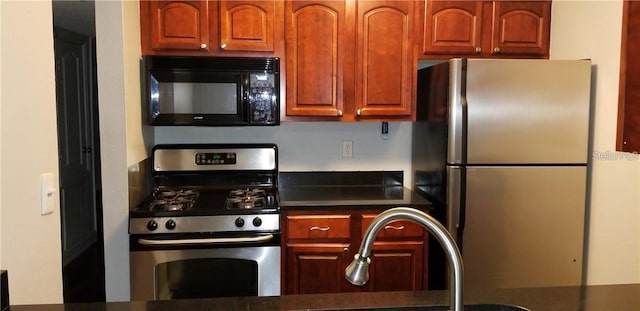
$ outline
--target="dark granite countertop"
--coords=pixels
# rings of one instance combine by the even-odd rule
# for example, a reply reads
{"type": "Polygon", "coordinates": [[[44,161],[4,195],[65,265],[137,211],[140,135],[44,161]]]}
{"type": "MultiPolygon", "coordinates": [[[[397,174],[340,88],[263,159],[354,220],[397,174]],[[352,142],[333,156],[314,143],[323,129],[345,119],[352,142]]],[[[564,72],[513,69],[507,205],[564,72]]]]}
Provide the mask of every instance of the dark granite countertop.
{"type": "Polygon", "coordinates": [[[378,172],[280,172],[279,199],[279,205],[284,210],[314,209],[319,208],[386,208],[398,206],[407,206],[425,209],[429,207],[431,203],[402,184],[403,173],[399,171],[378,172]]]}
{"type": "Polygon", "coordinates": [[[284,210],[312,208],[343,207],[350,207],[354,208],[361,207],[365,208],[378,207],[406,206],[415,207],[426,207],[430,205],[429,201],[403,186],[324,186],[320,187],[280,187],[279,192],[280,199],[279,202],[280,207],[284,210]]]}
{"type": "MultiPolygon", "coordinates": [[[[195,311],[206,310],[330,310],[411,306],[446,305],[448,301],[448,291],[418,291],[414,292],[343,293],[337,294],[294,295],[273,297],[246,297],[145,302],[141,301],[130,302],[36,305],[11,305],[10,311],[101,311],[152,311],[185,310],[195,311]]],[[[465,304],[483,304],[488,303],[518,305],[533,311],[606,311],[610,310],[621,311],[640,310],[640,284],[612,285],[573,287],[560,287],[496,290],[465,291],[465,304]]],[[[420,310],[419,307],[411,310],[420,310]]]]}

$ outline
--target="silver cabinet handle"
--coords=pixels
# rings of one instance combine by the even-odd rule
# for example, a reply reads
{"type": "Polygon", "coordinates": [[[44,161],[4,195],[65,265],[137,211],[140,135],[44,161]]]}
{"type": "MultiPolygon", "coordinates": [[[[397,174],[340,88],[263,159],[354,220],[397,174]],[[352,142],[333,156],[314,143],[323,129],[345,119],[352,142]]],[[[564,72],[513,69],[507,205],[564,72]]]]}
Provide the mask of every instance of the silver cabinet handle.
{"type": "Polygon", "coordinates": [[[383,228],[386,230],[392,229],[395,230],[403,230],[405,227],[403,225],[399,226],[396,226],[388,225],[383,228]]]}
{"type": "Polygon", "coordinates": [[[222,43],[220,47],[222,49],[226,49],[227,45],[226,43],[222,43]]]}
{"type": "Polygon", "coordinates": [[[226,243],[239,243],[262,242],[271,241],[274,237],[272,234],[254,237],[223,238],[213,238],[191,239],[164,240],[139,239],[138,242],[143,245],[153,245],[157,246],[170,245],[194,245],[226,243]]]}
{"type": "Polygon", "coordinates": [[[202,49],[206,49],[207,48],[207,44],[203,43],[200,45],[201,50],[202,49]]]}
{"type": "Polygon", "coordinates": [[[338,116],[343,116],[343,111],[342,110],[338,110],[337,113],[338,116]]]}
{"type": "Polygon", "coordinates": [[[347,254],[349,252],[349,248],[348,247],[344,247],[346,248],[343,248],[343,254],[347,254]]]}
{"type": "Polygon", "coordinates": [[[500,48],[499,47],[495,47],[493,50],[493,53],[496,54],[500,53],[500,48]]]}
{"type": "Polygon", "coordinates": [[[476,47],[475,49],[475,53],[480,54],[482,51],[481,47],[476,47]]]}
{"type": "Polygon", "coordinates": [[[362,112],[361,109],[359,109],[356,111],[356,115],[359,116],[360,116],[362,112]]]}
{"type": "Polygon", "coordinates": [[[330,227],[326,226],[328,227],[320,227],[314,226],[309,228],[309,231],[315,231],[317,230],[322,231],[326,231],[330,230],[330,227]]]}

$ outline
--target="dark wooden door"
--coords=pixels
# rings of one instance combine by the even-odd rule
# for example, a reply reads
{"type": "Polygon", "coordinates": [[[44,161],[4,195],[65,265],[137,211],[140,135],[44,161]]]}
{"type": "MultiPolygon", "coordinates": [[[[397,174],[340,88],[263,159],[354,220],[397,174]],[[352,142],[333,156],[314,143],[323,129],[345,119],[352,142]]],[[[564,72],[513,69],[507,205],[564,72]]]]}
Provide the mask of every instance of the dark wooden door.
{"type": "Polygon", "coordinates": [[[286,290],[286,294],[338,293],[343,292],[360,291],[362,289],[349,283],[345,277],[344,271],[353,258],[354,254],[349,251],[350,244],[324,243],[305,244],[287,244],[287,264],[285,268],[287,269],[286,290]]]}
{"type": "Polygon", "coordinates": [[[493,18],[492,25],[493,33],[491,49],[491,54],[502,55],[519,55],[548,56],[550,32],[551,1],[493,1],[493,18]]]}
{"type": "MultiPolygon", "coordinates": [[[[209,51],[209,18],[208,1],[203,0],[201,1],[141,1],[141,10],[146,11],[146,14],[141,14],[141,22],[148,25],[150,34],[149,43],[152,50],[182,50],[191,51],[196,50],[209,51]]],[[[144,50],[142,54],[146,54],[144,50]]]]}
{"type": "Polygon", "coordinates": [[[375,242],[372,250],[370,272],[370,280],[369,280],[371,291],[413,291],[425,289],[426,271],[425,261],[423,255],[425,250],[423,241],[388,241],[384,242],[375,242]]]}
{"type": "Polygon", "coordinates": [[[355,81],[355,105],[357,117],[378,116],[410,116],[412,112],[412,97],[413,83],[416,73],[416,63],[414,55],[414,20],[415,16],[414,7],[416,3],[412,1],[358,1],[357,6],[357,26],[356,31],[357,37],[355,81]]]}
{"type": "Polygon", "coordinates": [[[346,1],[286,1],[285,6],[286,66],[287,94],[286,115],[291,116],[318,116],[339,117],[343,114],[344,62],[346,50],[345,45],[347,41],[352,39],[345,22],[346,16],[346,1]]]}
{"type": "Polygon", "coordinates": [[[99,175],[97,171],[99,156],[97,136],[97,99],[95,79],[95,52],[93,39],[56,28],[54,33],[56,80],[56,90],[60,183],[60,196],[64,290],[65,302],[88,301],[104,301],[104,257],[102,251],[101,215],[98,204],[97,194],[99,175]]]}
{"type": "Polygon", "coordinates": [[[276,0],[262,1],[237,1],[219,0],[220,42],[220,49],[231,51],[274,51],[274,32],[275,26],[276,4],[276,0]]]}

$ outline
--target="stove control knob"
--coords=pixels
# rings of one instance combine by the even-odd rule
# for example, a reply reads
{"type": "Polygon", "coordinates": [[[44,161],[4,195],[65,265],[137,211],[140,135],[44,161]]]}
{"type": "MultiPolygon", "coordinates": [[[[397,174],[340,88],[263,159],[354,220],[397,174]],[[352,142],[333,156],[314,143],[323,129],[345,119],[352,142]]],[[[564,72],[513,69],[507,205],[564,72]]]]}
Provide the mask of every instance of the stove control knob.
{"type": "Polygon", "coordinates": [[[158,223],[154,220],[150,220],[147,224],[147,229],[151,231],[153,231],[157,229],[158,227],[158,223]]]}
{"type": "Polygon", "coordinates": [[[243,219],[239,217],[235,220],[235,223],[236,227],[243,227],[244,225],[244,219],[243,219]]]}
{"type": "Polygon", "coordinates": [[[255,217],[252,222],[255,227],[258,227],[262,225],[262,221],[261,218],[257,217],[255,217]]]}
{"type": "Polygon", "coordinates": [[[166,229],[171,230],[175,229],[176,225],[176,222],[174,220],[170,219],[171,220],[168,220],[165,224],[166,229]]]}

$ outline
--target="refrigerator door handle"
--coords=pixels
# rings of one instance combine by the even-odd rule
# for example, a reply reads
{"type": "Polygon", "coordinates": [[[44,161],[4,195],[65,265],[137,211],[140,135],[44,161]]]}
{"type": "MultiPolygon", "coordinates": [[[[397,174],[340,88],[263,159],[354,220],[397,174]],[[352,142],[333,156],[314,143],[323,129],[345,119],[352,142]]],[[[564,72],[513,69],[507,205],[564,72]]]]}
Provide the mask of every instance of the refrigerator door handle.
{"type": "Polygon", "coordinates": [[[465,119],[467,102],[466,97],[466,82],[464,77],[466,64],[465,59],[454,59],[450,61],[449,90],[448,115],[448,138],[447,163],[456,164],[461,164],[465,162],[464,148],[466,137],[466,121],[465,119]]]}
{"type": "Polygon", "coordinates": [[[447,213],[447,228],[455,241],[458,243],[458,247],[462,248],[462,231],[464,227],[464,166],[447,166],[447,191],[446,195],[447,213]]]}

